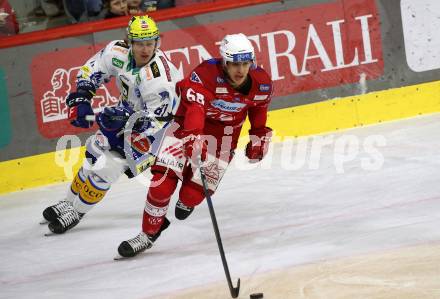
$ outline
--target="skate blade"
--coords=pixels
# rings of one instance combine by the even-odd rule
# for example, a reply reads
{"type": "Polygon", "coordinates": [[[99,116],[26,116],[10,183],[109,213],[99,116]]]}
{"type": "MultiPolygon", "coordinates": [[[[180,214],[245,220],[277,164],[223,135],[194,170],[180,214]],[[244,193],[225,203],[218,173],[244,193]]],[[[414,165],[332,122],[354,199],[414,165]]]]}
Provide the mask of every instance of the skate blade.
{"type": "Polygon", "coordinates": [[[42,219],[39,223],[41,225],[48,224],[49,223],[46,219],[42,219]]]}
{"type": "Polygon", "coordinates": [[[50,230],[43,235],[46,237],[48,237],[56,235],[61,235],[61,234],[53,232],[53,231],[50,230]]]}
{"type": "Polygon", "coordinates": [[[112,259],[116,261],[131,259],[129,258],[131,257],[124,257],[118,254],[119,255],[117,255],[112,259]]]}

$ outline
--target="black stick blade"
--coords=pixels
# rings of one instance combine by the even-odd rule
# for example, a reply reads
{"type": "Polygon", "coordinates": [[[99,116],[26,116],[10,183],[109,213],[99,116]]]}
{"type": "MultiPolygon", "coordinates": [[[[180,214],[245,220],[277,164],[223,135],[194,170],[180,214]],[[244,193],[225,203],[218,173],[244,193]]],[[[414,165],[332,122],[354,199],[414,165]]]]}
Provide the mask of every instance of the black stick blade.
{"type": "Polygon", "coordinates": [[[231,294],[232,298],[237,298],[239,296],[240,286],[240,277],[237,282],[237,287],[233,288],[232,290],[231,288],[231,294]]]}

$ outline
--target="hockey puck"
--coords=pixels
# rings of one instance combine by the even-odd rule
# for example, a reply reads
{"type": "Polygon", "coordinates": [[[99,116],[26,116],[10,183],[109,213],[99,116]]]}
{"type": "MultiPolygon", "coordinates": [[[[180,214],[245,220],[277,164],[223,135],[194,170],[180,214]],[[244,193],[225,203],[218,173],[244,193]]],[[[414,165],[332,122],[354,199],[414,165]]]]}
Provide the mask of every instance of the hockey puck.
{"type": "Polygon", "coordinates": [[[259,299],[263,298],[263,293],[252,293],[254,294],[250,294],[250,299],[259,299]]]}

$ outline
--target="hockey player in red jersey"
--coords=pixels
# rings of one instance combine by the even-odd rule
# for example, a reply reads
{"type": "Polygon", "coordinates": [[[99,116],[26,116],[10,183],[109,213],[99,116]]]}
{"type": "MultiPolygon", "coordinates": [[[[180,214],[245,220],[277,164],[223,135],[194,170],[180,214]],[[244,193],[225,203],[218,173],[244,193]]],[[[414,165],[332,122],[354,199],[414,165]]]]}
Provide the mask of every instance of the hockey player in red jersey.
{"type": "Polygon", "coordinates": [[[220,46],[221,58],[204,61],[192,71],[188,77],[178,83],[176,88],[181,97],[180,105],[176,115],[177,130],[165,138],[155,164],[151,169],[153,175],[149,189],[143,215],[142,232],[137,236],[121,243],[118,249],[119,254],[124,257],[130,257],[149,248],[153,245],[152,237],[159,232],[167,212],[170,199],[176,189],[178,180],[182,181],[175,213],[176,218],[182,220],[187,218],[196,206],[202,202],[205,196],[200,177],[199,162],[203,161],[201,167],[203,167],[210,194],[214,193],[228,165],[232,160],[242,126],[248,115],[251,126],[249,131],[250,139],[245,150],[250,162],[257,162],[263,159],[267,151],[272,131],[266,124],[268,106],[270,102],[273,89],[272,82],[268,74],[256,64],[253,46],[244,34],[226,35],[220,46]]]}

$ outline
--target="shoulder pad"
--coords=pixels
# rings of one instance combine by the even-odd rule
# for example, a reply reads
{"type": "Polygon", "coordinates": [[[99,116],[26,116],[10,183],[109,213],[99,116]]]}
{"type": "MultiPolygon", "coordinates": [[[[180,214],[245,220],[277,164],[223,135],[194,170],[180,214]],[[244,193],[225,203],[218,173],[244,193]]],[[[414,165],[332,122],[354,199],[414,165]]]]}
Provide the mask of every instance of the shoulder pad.
{"type": "Polygon", "coordinates": [[[217,65],[222,62],[221,61],[221,60],[214,58],[210,58],[212,59],[205,60],[199,64],[196,68],[205,67],[212,68],[212,67],[217,65]]]}
{"type": "Polygon", "coordinates": [[[191,73],[189,77],[191,82],[198,83],[202,84],[203,83],[196,71],[195,71],[191,72],[191,73]]]}
{"type": "Polygon", "coordinates": [[[254,80],[259,83],[262,84],[272,84],[272,81],[269,75],[265,70],[258,66],[254,69],[251,69],[249,73],[253,79],[254,80]]]}
{"type": "Polygon", "coordinates": [[[166,58],[160,57],[156,57],[152,62],[145,66],[141,68],[139,73],[136,77],[136,84],[140,84],[141,82],[145,82],[144,84],[150,85],[154,83],[155,84],[165,84],[174,81],[170,72],[169,65],[167,64],[168,70],[165,66],[161,60],[166,58]]]}
{"type": "Polygon", "coordinates": [[[108,44],[107,48],[111,53],[118,53],[124,55],[124,56],[128,54],[129,50],[129,46],[122,40],[117,40],[119,41],[114,41],[108,44]]]}
{"type": "Polygon", "coordinates": [[[250,70],[249,74],[251,76],[255,83],[256,92],[266,94],[265,96],[256,96],[255,100],[264,100],[268,98],[268,95],[271,95],[273,92],[273,83],[268,73],[263,69],[259,67],[255,67],[257,68],[250,70]]]}
{"type": "Polygon", "coordinates": [[[190,74],[190,80],[196,83],[200,83],[204,84],[210,82],[214,82],[215,80],[218,76],[219,72],[218,65],[220,61],[217,59],[209,59],[211,60],[206,60],[204,61],[195,68],[190,74]]]}
{"type": "Polygon", "coordinates": [[[219,64],[220,60],[215,58],[211,58],[211,59],[204,61],[204,63],[206,62],[208,64],[219,64]]]}
{"type": "Polygon", "coordinates": [[[120,40],[122,41],[117,41],[114,45],[114,46],[118,46],[124,48],[129,49],[129,45],[124,41],[120,40]]]}

